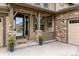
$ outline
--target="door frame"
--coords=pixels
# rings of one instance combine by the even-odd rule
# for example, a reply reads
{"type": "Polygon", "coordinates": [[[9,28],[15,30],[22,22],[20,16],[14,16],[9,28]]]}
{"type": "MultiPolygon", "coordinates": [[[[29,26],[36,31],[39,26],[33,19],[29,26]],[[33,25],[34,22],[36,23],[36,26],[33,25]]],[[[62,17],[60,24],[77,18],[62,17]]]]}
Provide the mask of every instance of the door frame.
{"type": "MultiPolygon", "coordinates": [[[[24,18],[23,19],[23,24],[22,25],[23,27],[22,32],[23,30],[22,36],[16,36],[16,39],[24,38],[24,18]]],[[[18,14],[14,17],[15,25],[15,32],[16,30],[16,17],[24,17],[22,14],[18,14]]]]}
{"type": "MultiPolygon", "coordinates": [[[[19,36],[17,36],[19,37],[15,39],[20,39],[24,38],[25,40],[26,36],[25,33],[26,35],[25,30],[25,25],[26,21],[25,23],[26,16],[27,16],[29,20],[28,21],[28,35],[27,36],[29,40],[30,32],[30,15],[21,13],[18,13],[24,16],[23,17],[23,28],[24,26],[23,31],[23,37],[19,36]]],[[[15,24],[15,29],[14,29],[16,32],[16,21],[15,17],[16,19],[16,15],[14,18],[15,24]]]]}

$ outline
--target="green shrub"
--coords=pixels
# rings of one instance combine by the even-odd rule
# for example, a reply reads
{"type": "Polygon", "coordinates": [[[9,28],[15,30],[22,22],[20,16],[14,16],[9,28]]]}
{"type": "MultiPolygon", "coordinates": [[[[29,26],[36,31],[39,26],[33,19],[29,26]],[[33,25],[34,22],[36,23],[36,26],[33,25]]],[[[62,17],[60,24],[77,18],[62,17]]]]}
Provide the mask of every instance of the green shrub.
{"type": "Polygon", "coordinates": [[[14,45],[15,43],[15,39],[12,37],[11,36],[8,40],[8,45],[14,45]]]}
{"type": "Polygon", "coordinates": [[[43,40],[43,36],[39,35],[38,39],[39,37],[39,40],[43,40]]]}

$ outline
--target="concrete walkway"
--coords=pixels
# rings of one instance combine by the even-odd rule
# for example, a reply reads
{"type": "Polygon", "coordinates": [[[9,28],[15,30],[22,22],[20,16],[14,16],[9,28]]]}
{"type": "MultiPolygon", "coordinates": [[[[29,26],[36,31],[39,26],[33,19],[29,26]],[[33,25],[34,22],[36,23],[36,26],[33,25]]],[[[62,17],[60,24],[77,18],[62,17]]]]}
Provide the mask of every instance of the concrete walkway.
{"type": "Polygon", "coordinates": [[[0,56],[8,56],[9,54],[9,53],[6,48],[0,48],[0,56]]]}
{"type": "Polygon", "coordinates": [[[44,44],[43,46],[35,45],[36,46],[27,47],[19,49],[16,49],[14,52],[10,53],[9,51],[9,56],[78,56],[79,54],[79,46],[72,45],[59,42],[52,42],[50,43],[44,44]]]}

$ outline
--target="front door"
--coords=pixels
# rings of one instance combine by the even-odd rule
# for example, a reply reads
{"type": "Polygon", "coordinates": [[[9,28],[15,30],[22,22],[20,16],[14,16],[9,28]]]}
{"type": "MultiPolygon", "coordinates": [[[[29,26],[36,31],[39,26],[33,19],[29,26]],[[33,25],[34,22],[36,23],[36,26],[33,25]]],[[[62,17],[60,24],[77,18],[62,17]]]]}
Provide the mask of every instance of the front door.
{"type": "Polygon", "coordinates": [[[25,16],[21,14],[17,14],[15,18],[15,22],[16,32],[16,38],[18,39],[22,39],[27,37],[28,35],[28,16],[25,16]]]}
{"type": "Polygon", "coordinates": [[[18,14],[15,19],[16,23],[16,38],[23,38],[24,36],[24,20],[23,15],[20,15],[18,14]]]}
{"type": "Polygon", "coordinates": [[[0,17],[0,47],[4,46],[3,45],[3,19],[4,18],[0,17]]]}

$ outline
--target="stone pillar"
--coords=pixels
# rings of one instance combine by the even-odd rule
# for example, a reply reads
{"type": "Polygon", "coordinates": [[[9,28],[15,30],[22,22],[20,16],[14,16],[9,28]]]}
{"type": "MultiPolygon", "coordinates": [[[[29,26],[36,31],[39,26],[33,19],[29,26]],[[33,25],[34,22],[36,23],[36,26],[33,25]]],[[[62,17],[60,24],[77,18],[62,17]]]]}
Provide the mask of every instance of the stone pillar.
{"type": "Polygon", "coordinates": [[[9,16],[9,21],[10,19],[9,23],[8,27],[9,25],[8,37],[9,39],[9,36],[13,36],[11,37],[15,38],[14,25],[14,18],[13,11],[14,13],[13,8],[11,4],[9,4],[10,9],[9,16]]]}

